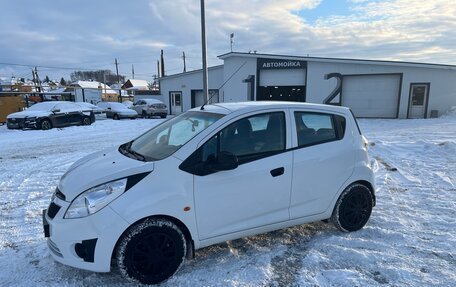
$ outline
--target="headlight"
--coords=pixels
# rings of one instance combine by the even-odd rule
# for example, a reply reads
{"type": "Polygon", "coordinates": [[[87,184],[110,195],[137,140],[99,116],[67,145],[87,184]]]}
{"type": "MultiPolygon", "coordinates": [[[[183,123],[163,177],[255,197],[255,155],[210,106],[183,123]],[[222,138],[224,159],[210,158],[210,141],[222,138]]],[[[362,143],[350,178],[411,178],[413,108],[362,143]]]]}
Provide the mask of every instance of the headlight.
{"type": "Polygon", "coordinates": [[[111,202],[118,197],[125,191],[127,180],[126,178],[114,181],[103,184],[92,188],[82,193],[74,199],[68,208],[65,214],[64,218],[79,218],[88,216],[95,213],[103,208],[111,202]]]}

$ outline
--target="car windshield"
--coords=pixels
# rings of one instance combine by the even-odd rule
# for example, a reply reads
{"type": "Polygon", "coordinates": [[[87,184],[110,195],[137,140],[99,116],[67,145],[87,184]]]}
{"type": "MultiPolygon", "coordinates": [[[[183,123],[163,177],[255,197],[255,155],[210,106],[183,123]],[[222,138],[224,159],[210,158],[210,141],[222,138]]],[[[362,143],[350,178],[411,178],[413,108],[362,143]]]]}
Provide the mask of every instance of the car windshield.
{"type": "Polygon", "coordinates": [[[145,100],[146,104],[160,104],[164,102],[154,99],[145,99],[144,102],[145,100]]]}
{"type": "Polygon", "coordinates": [[[116,109],[127,109],[127,108],[124,104],[112,102],[111,104],[110,102],[110,107],[116,109]]]}
{"type": "Polygon", "coordinates": [[[27,109],[29,111],[51,111],[52,109],[56,104],[55,102],[42,102],[44,103],[39,103],[35,104],[27,109]]]}
{"type": "Polygon", "coordinates": [[[172,154],[198,134],[207,128],[219,119],[224,116],[223,114],[211,113],[207,112],[189,111],[164,122],[145,133],[129,143],[122,145],[119,149],[123,154],[140,160],[149,161],[160,160],[165,158],[172,154]]]}

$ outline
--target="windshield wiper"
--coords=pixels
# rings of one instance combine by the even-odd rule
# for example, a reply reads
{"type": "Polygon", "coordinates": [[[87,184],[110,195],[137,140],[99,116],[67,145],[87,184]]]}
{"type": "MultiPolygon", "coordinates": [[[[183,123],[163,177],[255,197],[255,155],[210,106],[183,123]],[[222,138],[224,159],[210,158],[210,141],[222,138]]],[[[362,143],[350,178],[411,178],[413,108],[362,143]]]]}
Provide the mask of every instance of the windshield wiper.
{"type": "Polygon", "coordinates": [[[146,161],[146,160],[145,156],[133,150],[131,150],[131,146],[133,142],[134,141],[131,141],[127,143],[122,145],[119,147],[119,151],[124,155],[128,156],[128,157],[142,161],[146,161]]]}

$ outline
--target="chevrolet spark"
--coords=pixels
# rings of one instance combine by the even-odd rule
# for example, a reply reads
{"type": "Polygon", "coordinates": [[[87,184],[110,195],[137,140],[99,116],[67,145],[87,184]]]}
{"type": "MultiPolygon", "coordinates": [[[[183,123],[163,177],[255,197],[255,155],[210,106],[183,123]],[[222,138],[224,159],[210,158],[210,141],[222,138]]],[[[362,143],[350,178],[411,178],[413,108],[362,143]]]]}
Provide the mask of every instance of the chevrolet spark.
{"type": "Polygon", "coordinates": [[[193,258],[195,250],[221,242],[310,222],[330,219],[336,227],[345,232],[360,230],[367,222],[375,202],[375,190],[373,172],[368,159],[366,139],[362,135],[354,117],[348,108],[323,105],[281,102],[247,102],[209,105],[190,110],[164,122],[131,141],[114,148],[94,153],[75,162],[62,177],[47,209],[43,213],[44,230],[50,252],[56,261],[78,268],[99,272],[110,272],[112,262],[126,278],[145,284],[159,283],[173,275],[187,258],[193,258]]]}

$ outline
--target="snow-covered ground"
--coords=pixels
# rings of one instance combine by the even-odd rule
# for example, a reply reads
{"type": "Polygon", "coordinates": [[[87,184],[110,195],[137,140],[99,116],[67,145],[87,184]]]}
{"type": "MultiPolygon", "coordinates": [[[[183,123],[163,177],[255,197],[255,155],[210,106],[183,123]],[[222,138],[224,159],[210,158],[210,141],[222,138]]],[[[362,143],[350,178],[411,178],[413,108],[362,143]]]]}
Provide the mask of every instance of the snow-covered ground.
{"type": "MultiPolygon", "coordinates": [[[[367,226],[359,232],[341,233],[330,224],[318,222],[220,244],[197,251],[195,259],[186,262],[183,268],[163,286],[456,286],[456,115],[438,119],[416,120],[360,120],[361,129],[370,142],[370,154],[376,167],[377,193],[377,205],[367,226]]],[[[47,131],[11,131],[0,125],[0,286],[130,286],[116,273],[94,273],[75,269],[55,263],[48,252],[41,226],[41,210],[47,207],[51,195],[61,176],[74,161],[94,151],[124,143],[161,121],[140,119],[119,121],[101,120],[88,127],[72,127],[47,131]]]]}

